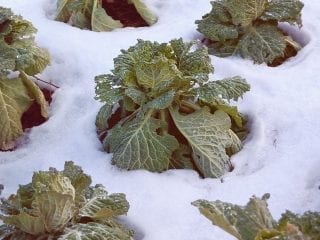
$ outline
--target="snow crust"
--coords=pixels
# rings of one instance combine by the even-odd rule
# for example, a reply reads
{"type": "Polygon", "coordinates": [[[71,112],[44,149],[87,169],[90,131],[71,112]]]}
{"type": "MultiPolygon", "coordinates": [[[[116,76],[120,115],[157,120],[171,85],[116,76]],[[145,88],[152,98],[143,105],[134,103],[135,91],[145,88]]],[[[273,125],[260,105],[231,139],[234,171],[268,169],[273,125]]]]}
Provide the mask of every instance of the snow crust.
{"type": "Polygon", "coordinates": [[[236,204],[245,204],[252,195],[261,196],[268,191],[271,195],[269,206],[272,213],[277,219],[287,209],[299,213],[309,210],[320,211],[320,77],[319,73],[320,53],[320,0],[304,0],[305,6],[303,10],[303,26],[301,30],[283,25],[304,47],[296,57],[290,59],[279,67],[271,68],[264,65],[255,65],[250,61],[235,57],[223,58],[212,57],[215,72],[213,79],[239,75],[245,78],[251,85],[251,90],[238,104],[240,111],[248,115],[251,132],[244,144],[243,150],[231,158],[236,167],[233,172],[226,174],[222,179],[200,179],[196,172],[187,170],[173,170],[158,174],[141,170],[128,172],[120,170],[110,164],[111,155],[102,151],[101,145],[96,136],[94,123],[97,112],[102,104],[94,100],[94,75],[108,73],[113,67],[113,59],[120,51],[136,43],[137,38],[162,42],[181,37],[185,40],[191,40],[202,37],[197,31],[194,21],[212,9],[208,0],[146,0],[148,4],[159,17],[158,23],[151,27],[121,29],[106,33],[99,33],[78,29],[54,20],[56,0],[0,0],[0,5],[12,8],[14,12],[33,22],[38,31],[35,39],[39,45],[49,50],[53,62],[40,77],[61,87],[55,92],[50,111],[50,120],[40,126],[33,128],[23,139],[18,149],[13,152],[0,152],[0,183],[5,185],[4,197],[16,191],[18,184],[29,183],[33,172],[51,167],[62,169],[65,161],[70,160],[82,166],[85,171],[92,176],[94,183],[103,183],[110,192],[125,192],[131,206],[127,217],[122,219],[136,229],[136,239],[153,240],[230,240],[234,238],[215,227],[206,219],[189,203],[200,198],[214,201],[218,199],[236,204]]]}

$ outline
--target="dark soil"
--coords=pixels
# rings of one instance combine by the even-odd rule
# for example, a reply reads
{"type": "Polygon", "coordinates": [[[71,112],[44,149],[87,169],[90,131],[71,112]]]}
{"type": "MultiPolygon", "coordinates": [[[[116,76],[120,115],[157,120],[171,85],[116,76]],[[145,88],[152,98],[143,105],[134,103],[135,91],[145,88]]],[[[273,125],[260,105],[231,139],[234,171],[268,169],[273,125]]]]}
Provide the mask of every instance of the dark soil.
{"type": "MultiPolygon", "coordinates": [[[[35,101],[23,115],[21,119],[23,130],[34,127],[34,126],[38,126],[45,122],[47,119],[46,120],[43,116],[42,118],[41,111],[40,107],[35,101]]],[[[45,89],[41,89],[48,103],[51,103],[53,91],[52,91],[45,89]]]]}
{"type": "Polygon", "coordinates": [[[116,20],[120,20],[120,21],[124,26],[125,27],[141,27],[148,26],[148,25],[145,21],[139,14],[133,4],[129,4],[127,0],[102,0],[102,6],[105,10],[109,16],[116,20]]]}

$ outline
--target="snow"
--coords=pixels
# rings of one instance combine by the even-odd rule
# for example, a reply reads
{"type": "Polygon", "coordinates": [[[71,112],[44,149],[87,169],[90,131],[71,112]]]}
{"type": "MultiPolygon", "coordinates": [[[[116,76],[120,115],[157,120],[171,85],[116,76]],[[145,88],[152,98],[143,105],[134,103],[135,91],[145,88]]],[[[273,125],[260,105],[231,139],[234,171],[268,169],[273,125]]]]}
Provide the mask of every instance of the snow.
{"type": "Polygon", "coordinates": [[[320,51],[320,2],[316,0],[304,0],[305,6],[303,10],[303,28],[299,30],[285,24],[281,26],[305,47],[295,56],[279,67],[271,68],[264,65],[255,65],[250,61],[235,57],[221,59],[212,56],[212,61],[215,67],[214,79],[238,75],[244,77],[251,85],[251,90],[238,104],[240,111],[249,116],[250,134],[244,144],[243,150],[231,158],[236,170],[227,174],[222,179],[200,179],[196,172],[187,170],[172,170],[159,174],[142,170],[126,172],[118,169],[110,164],[111,155],[102,151],[100,143],[96,136],[94,123],[97,112],[102,104],[94,99],[94,76],[109,72],[113,67],[113,58],[119,54],[120,49],[125,49],[136,43],[137,38],[152,40],[162,42],[181,37],[185,40],[192,40],[201,36],[196,30],[194,21],[210,10],[209,0],[164,0],[150,0],[146,1],[159,17],[158,23],[151,27],[135,29],[131,28],[121,29],[106,33],[98,33],[78,29],[54,20],[56,0],[0,0],[0,5],[12,8],[14,12],[33,22],[38,31],[36,40],[39,45],[49,50],[53,62],[40,77],[61,87],[55,92],[50,111],[50,120],[40,126],[33,128],[25,135],[19,148],[13,152],[0,152],[0,183],[5,185],[4,197],[16,191],[18,185],[30,182],[33,171],[46,170],[50,167],[62,169],[65,161],[72,160],[92,176],[94,183],[103,183],[110,193],[121,192],[126,194],[131,206],[127,217],[122,219],[136,230],[136,239],[153,240],[171,239],[176,240],[228,240],[234,238],[215,227],[205,218],[190,203],[196,199],[221,200],[244,205],[252,194],[261,197],[266,191],[270,193],[269,207],[274,217],[278,218],[287,209],[297,213],[302,213],[307,210],[320,211],[320,156],[319,152],[320,140],[320,77],[319,73],[320,51]]]}

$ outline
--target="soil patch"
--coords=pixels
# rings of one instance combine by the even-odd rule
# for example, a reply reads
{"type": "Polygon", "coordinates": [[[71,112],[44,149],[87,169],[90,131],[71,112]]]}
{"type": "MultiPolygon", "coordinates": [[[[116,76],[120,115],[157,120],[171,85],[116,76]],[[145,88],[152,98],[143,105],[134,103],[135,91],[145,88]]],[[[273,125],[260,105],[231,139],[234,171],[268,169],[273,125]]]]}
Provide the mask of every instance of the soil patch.
{"type": "Polygon", "coordinates": [[[149,26],[145,21],[139,14],[136,9],[134,5],[128,3],[128,0],[102,0],[102,6],[105,10],[109,16],[116,20],[120,20],[120,21],[124,26],[125,27],[140,27],[149,26]]]}

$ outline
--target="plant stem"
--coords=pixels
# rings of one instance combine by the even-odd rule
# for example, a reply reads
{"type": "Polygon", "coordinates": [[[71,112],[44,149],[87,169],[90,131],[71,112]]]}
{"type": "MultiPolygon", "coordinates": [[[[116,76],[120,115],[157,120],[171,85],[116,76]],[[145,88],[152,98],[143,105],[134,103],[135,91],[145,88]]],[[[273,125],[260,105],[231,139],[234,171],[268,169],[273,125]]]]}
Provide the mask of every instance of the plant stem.
{"type": "Polygon", "coordinates": [[[182,105],[191,109],[195,111],[198,110],[199,110],[202,108],[193,103],[185,100],[182,100],[181,103],[182,105]]]}
{"type": "MultiPolygon", "coordinates": [[[[159,112],[160,116],[160,120],[167,123],[168,121],[167,122],[168,118],[168,114],[167,110],[161,109],[159,112]]],[[[168,133],[168,127],[166,126],[165,128],[161,128],[160,131],[160,133],[162,136],[168,133]]]]}

